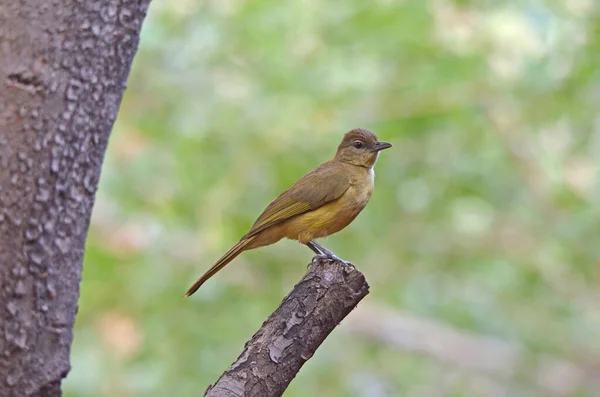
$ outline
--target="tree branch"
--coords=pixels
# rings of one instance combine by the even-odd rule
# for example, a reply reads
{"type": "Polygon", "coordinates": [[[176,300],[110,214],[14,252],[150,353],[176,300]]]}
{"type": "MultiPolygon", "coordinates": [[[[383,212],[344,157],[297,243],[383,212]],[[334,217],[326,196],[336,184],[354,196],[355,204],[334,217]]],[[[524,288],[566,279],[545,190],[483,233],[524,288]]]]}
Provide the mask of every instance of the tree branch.
{"type": "Polygon", "coordinates": [[[266,397],[281,396],[300,369],[332,331],[369,292],[369,286],[361,272],[338,263],[314,257],[307,273],[263,324],[259,330],[245,346],[243,352],[227,371],[205,393],[205,397],[216,397],[257,396],[266,397]]]}

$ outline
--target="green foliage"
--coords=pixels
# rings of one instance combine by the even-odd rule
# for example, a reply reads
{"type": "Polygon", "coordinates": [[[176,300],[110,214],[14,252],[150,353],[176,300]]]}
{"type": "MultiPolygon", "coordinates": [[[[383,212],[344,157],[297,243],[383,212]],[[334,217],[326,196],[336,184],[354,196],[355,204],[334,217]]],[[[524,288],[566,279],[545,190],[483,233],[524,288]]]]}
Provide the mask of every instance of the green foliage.
{"type": "MultiPolygon", "coordinates": [[[[67,396],[198,396],[236,358],[245,342],[303,274],[312,252],[290,241],[243,254],[189,300],[181,299],[188,286],[243,234],[268,202],[312,167],[331,157],[344,131],[354,127],[369,128],[395,147],[383,153],[377,164],[377,190],[366,209],[349,228],[323,242],[335,252],[359,266],[372,284],[368,304],[393,308],[401,316],[409,313],[469,335],[479,334],[514,343],[534,357],[554,357],[589,371],[600,366],[599,260],[600,200],[600,133],[597,113],[600,61],[600,6],[593,1],[538,2],[432,1],[219,1],[153,0],[105,163],[86,250],[80,307],[73,349],[73,369],[64,387],[67,396]]],[[[286,396],[504,396],[546,396],[530,366],[503,378],[454,363],[423,351],[392,347],[384,341],[370,340],[350,331],[336,331],[295,379],[286,396]]],[[[567,377],[564,395],[593,395],[570,389],[567,377]]]]}

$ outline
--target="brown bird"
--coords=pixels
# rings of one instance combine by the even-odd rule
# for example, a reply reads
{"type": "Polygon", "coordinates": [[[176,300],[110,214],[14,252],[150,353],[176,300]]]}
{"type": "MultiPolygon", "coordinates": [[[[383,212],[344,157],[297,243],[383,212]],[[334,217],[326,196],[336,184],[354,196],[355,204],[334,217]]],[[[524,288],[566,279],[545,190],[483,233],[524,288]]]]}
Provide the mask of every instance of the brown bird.
{"type": "Polygon", "coordinates": [[[380,142],[375,134],[365,129],[354,129],[346,133],[333,159],[324,163],[309,172],[273,201],[258,218],[248,233],[244,236],[230,249],[203,275],[192,285],[185,295],[187,297],[196,292],[200,286],[242,252],[275,243],[284,238],[296,240],[306,245],[318,255],[342,262],[347,265],[353,265],[338,258],[330,251],[314,240],[337,232],[348,226],[365,207],[373,192],[374,186],[374,167],[380,151],[392,147],[390,143],[380,142]]]}

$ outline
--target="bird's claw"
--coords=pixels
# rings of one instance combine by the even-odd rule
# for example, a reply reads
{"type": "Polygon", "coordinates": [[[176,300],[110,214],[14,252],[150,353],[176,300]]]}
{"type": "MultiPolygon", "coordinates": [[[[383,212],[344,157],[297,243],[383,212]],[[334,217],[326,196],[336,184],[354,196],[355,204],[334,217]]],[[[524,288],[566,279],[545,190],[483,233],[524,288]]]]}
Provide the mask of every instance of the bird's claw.
{"type": "Polygon", "coordinates": [[[353,269],[355,268],[354,264],[348,261],[342,261],[343,264],[348,267],[353,269]]]}
{"type": "Polygon", "coordinates": [[[338,261],[344,266],[351,268],[355,268],[355,267],[352,263],[341,259],[336,257],[335,260],[338,261]]]}
{"type": "Polygon", "coordinates": [[[332,254],[320,254],[315,256],[318,257],[316,258],[328,260],[330,262],[336,262],[336,261],[340,263],[344,266],[350,267],[351,268],[355,268],[355,266],[350,262],[344,260],[332,254]]]}

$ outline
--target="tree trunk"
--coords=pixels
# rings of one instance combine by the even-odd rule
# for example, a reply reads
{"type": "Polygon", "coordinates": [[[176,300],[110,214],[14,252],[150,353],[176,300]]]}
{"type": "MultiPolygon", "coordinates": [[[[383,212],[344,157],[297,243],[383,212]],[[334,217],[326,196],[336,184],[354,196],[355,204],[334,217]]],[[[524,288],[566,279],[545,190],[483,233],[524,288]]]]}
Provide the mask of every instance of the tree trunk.
{"type": "Polygon", "coordinates": [[[0,396],[61,396],[60,383],[70,369],[69,354],[77,305],[85,240],[101,166],[110,131],[115,120],[139,38],[140,29],[150,0],[77,0],[14,0],[0,2],[0,396]]]}

